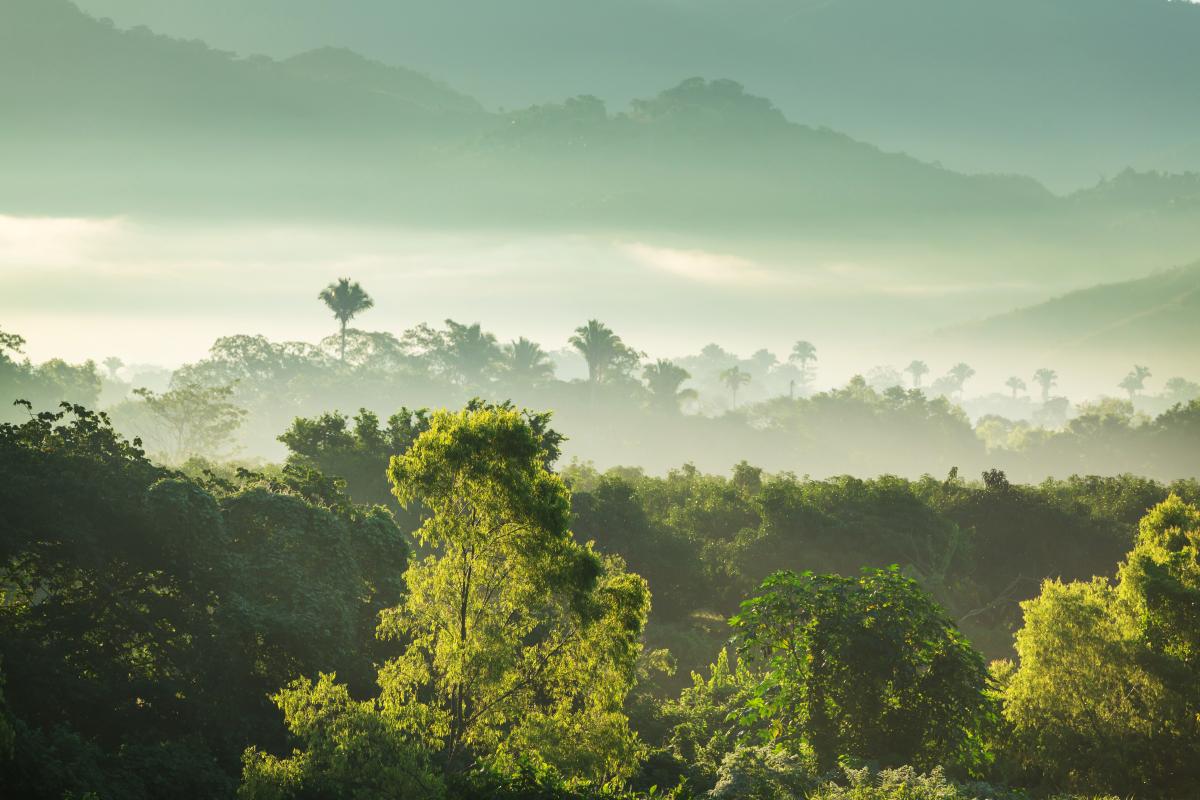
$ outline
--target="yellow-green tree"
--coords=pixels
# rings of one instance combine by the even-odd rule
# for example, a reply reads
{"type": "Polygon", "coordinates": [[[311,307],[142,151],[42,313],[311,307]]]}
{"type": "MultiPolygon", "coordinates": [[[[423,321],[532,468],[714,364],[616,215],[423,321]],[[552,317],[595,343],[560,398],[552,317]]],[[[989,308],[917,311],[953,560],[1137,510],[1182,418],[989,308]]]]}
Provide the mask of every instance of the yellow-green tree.
{"type": "Polygon", "coordinates": [[[1039,597],[1023,604],[1026,622],[1015,638],[1019,662],[1004,691],[1004,715],[1012,726],[1016,759],[1030,774],[1053,788],[1114,792],[1137,797],[1196,796],[1200,782],[1200,511],[1173,495],[1143,517],[1134,548],[1119,569],[1115,584],[1098,577],[1089,582],[1046,581],[1039,597]]]}
{"type": "Polygon", "coordinates": [[[404,653],[386,665],[380,675],[383,706],[429,736],[450,772],[490,759],[504,761],[532,754],[567,774],[601,780],[629,775],[640,747],[620,707],[633,681],[649,599],[645,581],[575,541],[569,531],[570,499],[564,482],[547,467],[557,454],[557,437],[546,431],[545,420],[501,405],[434,414],[429,428],[404,455],[394,457],[388,473],[401,504],[419,503],[430,512],[417,536],[432,553],[407,570],[407,601],[383,617],[380,632],[408,644],[404,653]]]}
{"type": "MultiPolygon", "coordinates": [[[[325,676],[315,684],[299,681],[275,697],[301,746],[289,760],[248,752],[243,794],[247,797],[299,797],[330,789],[331,774],[344,797],[363,787],[363,776],[346,767],[380,750],[393,773],[423,783],[431,793],[442,779],[480,766],[506,772],[532,760],[566,777],[601,782],[630,777],[643,749],[622,708],[633,682],[650,598],[645,581],[575,540],[569,530],[570,494],[560,477],[551,470],[561,437],[548,428],[548,417],[475,402],[462,412],[437,412],[406,453],[393,457],[387,474],[402,505],[418,504],[427,514],[417,534],[428,555],[405,571],[407,594],[398,606],[382,613],[379,634],[398,643],[402,651],[379,669],[380,696],[367,704],[354,703],[325,676]],[[421,774],[426,763],[435,779],[421,774]]],[[[411,796],[398,789],[387,796],[411,796]]]]}

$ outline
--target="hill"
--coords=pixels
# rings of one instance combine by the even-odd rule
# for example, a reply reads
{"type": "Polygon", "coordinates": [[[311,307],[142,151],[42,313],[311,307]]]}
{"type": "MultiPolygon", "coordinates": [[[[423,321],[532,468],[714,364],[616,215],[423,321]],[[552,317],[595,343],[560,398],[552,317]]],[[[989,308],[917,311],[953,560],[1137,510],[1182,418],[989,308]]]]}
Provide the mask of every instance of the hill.
{"type": "Polygon", "coordinates": [[[1182,0],[888,0],[704,0],[700,2],[620,0],[592,3],[555,0],[444,0],[347,0],[334,4],[301,0],[79,0],[88,11],[249,52],[268,52],[279,57],[334,41],[387,62],[400,53],[495,106],[524,107],[587,91],[616,106],[692,75],[728,75],[772,98],[791,119],[834,127],[858,138],[962,170],[1030,174],[1063,189],[1086,185],[1126,167],[1178,171],[1199,169],[1200,85],[1189,77],[1200,73],[1200,7],[1182,0]]]}
{"type": "Polygon", "coordinates": [[[1200,261],[1188,266],[1162,271],[1137,280],[1099,285],[1065,294],[1042,303],[940,332],[939,340],[999,352],[1036,354],[1055,363],[1070,364],[1072,359],[1087,359],[1090,367],[1101,362],[1127,366],[1134,362],[1166,365],[1186,375],[1200,371],[1200,261]]]}
{"type": "Polygon", "coordinates": [[[1200,217],[1193,178],[1136,172],[1064,199],[1029,177],[965,173],[878,147],[826,127],[797,124],[772,102],[730,79],[689,78],[614,112],[602,99],[586,95],[512,111],[489,111],[471,97],[415,70],[385,64],[342,48],[321,48],[283,59],[239,55],[90,17],[66,0],[10,0],[0,7],[0,104],[8,113],[0,135],[0,204],[8,213],[60,216],[128,215],[239,221],[290,219],[416,227],[517,229],[658,238],[670,245],[732,253],[820,283],[831,265],[915,277],[921,285],[1035,282],[1044,290],[1137,274],[1149,263],[1175,263],[1196,252],[1200,217]]]}

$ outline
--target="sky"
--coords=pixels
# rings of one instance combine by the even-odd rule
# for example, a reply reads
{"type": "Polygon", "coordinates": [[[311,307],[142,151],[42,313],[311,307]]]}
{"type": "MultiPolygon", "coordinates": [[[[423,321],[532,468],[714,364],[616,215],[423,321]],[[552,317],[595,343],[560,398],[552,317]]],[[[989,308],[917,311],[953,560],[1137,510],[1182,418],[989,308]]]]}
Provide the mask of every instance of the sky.
{"type": "MultiPolygon", "coordinates": [[[[797,338],[814,341],[822,354],[821,385],[833,386],[883,363],[901,366],[916,357],[927,358],[938,375],[953,363],[952,356],[931,356],[930,330],[1044,298],[1046,291],[1023,284],[900,280],[889,264],[833,258],[819,247],[776,262],[657,240],[577,235],[451,234],[396,229],[271,225],[204,227],[171,226],[128,218],[41,218],[0,216],[0,317],[4,328],[27,338],[26,354],[35,361],[61,356],[71,361],[117,355],[127,362],[174,366],[201,358],[217,337],[237,333],[315,342],[335,331],[335,324],[316,296],[326,283],[345,275],[361,282],[377,304],[353,324],[397,334],[422,322],[481,322],[504,342],[526,335],[552,351],[566,346],[571,331],[590,317],[600,318],[650,357],[680,357],[714,342],[745,357],[764,346],[784,358],[797,338]]],[[[982,380],[1002,381],[1017,365],[978,362],[982,380]]]]}

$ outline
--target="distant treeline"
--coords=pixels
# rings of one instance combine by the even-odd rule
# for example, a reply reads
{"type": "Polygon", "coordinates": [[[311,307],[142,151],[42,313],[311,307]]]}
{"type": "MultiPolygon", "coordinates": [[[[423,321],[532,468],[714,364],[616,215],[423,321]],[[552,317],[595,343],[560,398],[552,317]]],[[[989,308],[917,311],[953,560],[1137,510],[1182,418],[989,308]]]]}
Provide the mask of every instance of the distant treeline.
{"type": "Polygon", "coordinates": [[[1021,482],[1080,474],[1138,474],[1165,480],[1200,475],[1200,386],[1181,377],[1167,381],[1168,393],[1151,397],[1129,388],[1130,400],[1107,399],[1075,405],[1054,393],[1054,370],[1039,369],[1041,398],[997,396],[965,402],[991,411],[974,425],[958,406],[973,369],[964,363],[916,390],[928,367],[916,360],[905,370],[874,370],[838,389],[814,391],[818,350],[802,340],[784,360],[765,350],[743,359],[713,344],[679,361],[650,360],[595,319],[576,330],[569,350],[550,352],[524,338],[505,344],[479,326],[447,321],[441,329],[421,325],[401,335],[350,329],[321,343],[273,342],[257,335],[219,338],[207,358],[176,370],[157,392],[141,391],[137,372],[122,371],[120,359],[107,359],[104,376],[93,363],[71,366],[57,359],[36,366],[18,354],[24,340],[10,333],[0,351],[0,396],[8,403],[21,397],[47,408],[62,400],[107,408],[120,431],[141,437],[150,451],[175,464],[192,457],[277,460],[283,453],[277,437],[295,418],[366,409],[385,419],[402,405],[415,409],[460,406],[475,396],[553,410],[567,458],[608,466],[631,464],[657,475],[687,462],[710,472],[723,472],[744,459],[772,472],[788,471],[801,475],[945,475],[954,467],[969,475],[997,468],[1021,482]],[[557,379],[560,365],[586,378],[557,379]],[[1142,408],[1164,409],[1151,418],[1142,408]]]}

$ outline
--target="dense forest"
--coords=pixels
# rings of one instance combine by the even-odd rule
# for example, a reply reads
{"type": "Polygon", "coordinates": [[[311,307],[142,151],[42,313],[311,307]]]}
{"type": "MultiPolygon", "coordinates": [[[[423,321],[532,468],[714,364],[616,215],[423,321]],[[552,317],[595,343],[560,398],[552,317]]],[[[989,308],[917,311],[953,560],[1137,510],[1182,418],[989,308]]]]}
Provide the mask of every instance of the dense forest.
{"type": "Polygon", "coordinates": [[[1140,364],[1114,385],[1127,395],[1071,404],[1046,366],[1006,382],[1007,394],[964,396],[975,370],[961,362],[937,379],[923,360],[854,377],[843,389],[816,390],[819,348],[801,339],[783,361],[765,349],[744,360],[714,344],[679,362],[650,358],[597,319],[586,322],[553,354],[525,337],[504,345],[477,324],[420,325],[398,336],[350,327],[374,302],[359,283],[340,278],[319,294],[340,329],[319,344],[222,337],[203,361],[140,374],[113,356],[103,363],[31,362],[17,333],[0,333],[0,389],[15,400],[0,431],[4,577],[0,619],[0,665],[4,679],[0,779],[20,797],[461,798],[911,798],[917,800],[1091,796],[1183,797],[1200,788],[1195,762],[1197,543],[1200,538],[1200,386],[1179,376],[1150,396],[1140,364]]]}
{"type": "Polygon", "coordinates": [[[1200,106],[1200,0],[439,0],[0,0],[0,800],[1193,800],[1200,797],[1200,106]]]}
{"type": "Polygon", "coordinates": [[[1017,486],[996,469],[981,477],[809,480],[739,464],[727,479],[687,467],[660,478],[627,469],[556,468],[562,442],[549,415],[473,400],[460,411],[400,412],[383,428],[374,417],[299,419],[281,436],[291,452],[285,463],[258,471],[214,465],[159,466],[100,415],[75,404],[52,413],[21,404],[26,420],[0,426],[4,585],[0,632],[4,684],[0,776],[11,797],[483,797],[950,798],[1091,795],[1185,797],[1200,789],[1194,709],[1200,483],[1088,477],[1017,486]]]}

